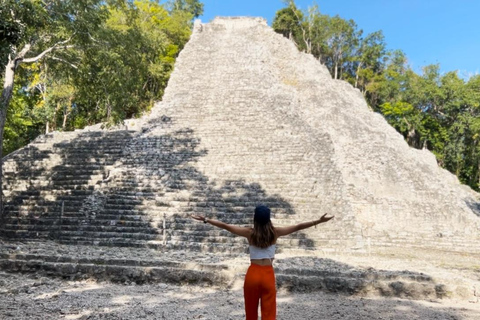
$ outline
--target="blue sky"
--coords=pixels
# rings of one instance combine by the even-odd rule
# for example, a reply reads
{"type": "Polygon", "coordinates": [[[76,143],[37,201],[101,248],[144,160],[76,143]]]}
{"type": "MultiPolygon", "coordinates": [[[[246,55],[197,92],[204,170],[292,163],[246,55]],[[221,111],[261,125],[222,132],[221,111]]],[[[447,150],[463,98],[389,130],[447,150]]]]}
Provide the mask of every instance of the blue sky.
{"type": "MultiPolygon", "coordinates": [[[[384,34],[388,49],[402,49],[406,54],[410,64],[415,71],[420,72],[422,66],[439,63],[443,72],[458,70],[460,76],[467,78],[471,75],[480,73],[480,0],[316,0],[321,13],[331,15],[338,15],[345,19],[353,19],[357,24],[359,29],[363,29],[365,33],[382,30],[384,34]]],[[[204,6],[204,14],[200,19],[204,22],[208,22],[216,16],[257,16],[266,18],[270,26],[276,11],[286,6],[281,0],[203,0],[204,6]]],[[[303,10],[314,4],[314,0],[295,0],[297,6],[303,10]]]]}

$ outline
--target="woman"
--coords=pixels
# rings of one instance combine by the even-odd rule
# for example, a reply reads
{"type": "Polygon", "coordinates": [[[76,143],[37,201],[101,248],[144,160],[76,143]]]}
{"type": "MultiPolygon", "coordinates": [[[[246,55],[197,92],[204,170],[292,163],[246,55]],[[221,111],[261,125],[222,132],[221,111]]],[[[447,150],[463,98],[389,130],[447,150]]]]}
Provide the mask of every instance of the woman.
{"type": "Polygon", "coordinates": [[[276,316],[276,296],[275,277],[272,263],[274,258],[276,242],[278,238],[331,220],[333,216],[328,218],[326,213],[320,219],[286,227],[273,227],[270,217],[270,209],[262,205],[256,207],[254,213],[254,224],[253,228],[247,227],[241,227],[224,223],[220,221],[206,218],[205,216],[193,215],[192,218],[226,230],[236,235],[248,238],[251,263],[246,275],[244,285],[244,296],[246,316],[246,320],[258,320],[258,308],[259,300],[261,303],[261,310],[262,320],[275,320],[276,316]]]}

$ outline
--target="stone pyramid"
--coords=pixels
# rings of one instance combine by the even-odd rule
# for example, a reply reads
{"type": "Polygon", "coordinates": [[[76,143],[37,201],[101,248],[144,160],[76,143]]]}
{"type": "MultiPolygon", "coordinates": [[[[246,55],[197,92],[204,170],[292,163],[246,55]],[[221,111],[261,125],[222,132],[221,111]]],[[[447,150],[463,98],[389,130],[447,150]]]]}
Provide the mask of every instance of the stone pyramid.
{"type": "Polygon", "coordinates": [[[286,225],[317,218],[324,213],[336,215],[333,221],[282,240],[280,248],[337,251],[368,251],[376,248],[417,247],[480,253],[480,195],[460,184],[455,176],[440,168],[430,151],[410,148],[399,134],[378,114],[370,110],[360,92],[345,82],[332,79],[327,69],[310,55],[299,52],[292,42],[277,34],[261,18],[217,18],[206,25],[197,20],[190,40],[178,58],[162,101],[156,104],[151,113],[141,119],[126,121],[126,128],[107,131],[94,127],[70,133],[55,133],[40,137],[29,146],[4,158],[6,207],[2,225],[3,238],[50,239],[63,243],[170,248],[234,252],[245,245],[244,240],[233,237],[226,232],[191,220],[187,215],[195,213],[242,225],[251,225],[253,208],[260,203],[271,206],[275,225],[286,225]]]}

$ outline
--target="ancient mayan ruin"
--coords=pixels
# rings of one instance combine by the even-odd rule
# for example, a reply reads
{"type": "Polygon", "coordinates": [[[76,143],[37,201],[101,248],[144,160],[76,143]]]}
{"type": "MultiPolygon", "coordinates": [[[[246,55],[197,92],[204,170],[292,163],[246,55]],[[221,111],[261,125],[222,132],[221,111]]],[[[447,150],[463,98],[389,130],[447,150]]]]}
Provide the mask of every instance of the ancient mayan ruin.
{"type": "MultiPolygon", "coordinates": [[[[319,217],[324,213],[335,215],[334,222],[311,229],[280,241],[280,253],[307,252],[320,255],[337,252],[365,254],[393,250],[441,250],[480,255],[480,195],[460,184],[455,176],[439,167],[433,154],[428,151],[410,148],[401,136],[378,114],[371,111],[360,92],[344,81],[333,80],[327,69],[310,55],[299,52],[293,43],[275,32],[261,18],[217,18],[207,25],[196,21],[191,39],[179,56],[162,101],[157,103],[150,114],[115,129],[103,130],[98,125],[73,132],[54,132],[39,137],[26,147],[4,158],[4,182],[5,208],[1,224],[1,239],[78,248],[78,256],[47,253],[41,250],[15,255],[4,249],[0,257],[0,266],[6,270],[44,270],[69,274],[96,273],[94,265],[112,265],[111,269],[102,269],[105,274],[125,273],[126,267],[143,265],[129,253],[159,252],[147,265],[161,269],[166,265],[154,260],[169,256],[170,266],[187,269],[174,255],[199,252],[243,255],[246,247],[244,240],[192,220],[188,215],[198,213],[230,223],[249,225],[252,221],[252,210],[258,203],[271,206],[275,225],[287,225],[319,217]],[[121,263],[111,257],[88,257],[92,253],[109,247],[126,253],[121,263]]],[[[213,282],[206,263],[195,277],[213,282]]],[[[142,275],[153,278],[177,277],[164,270],[157,275],[142,275]]]]}

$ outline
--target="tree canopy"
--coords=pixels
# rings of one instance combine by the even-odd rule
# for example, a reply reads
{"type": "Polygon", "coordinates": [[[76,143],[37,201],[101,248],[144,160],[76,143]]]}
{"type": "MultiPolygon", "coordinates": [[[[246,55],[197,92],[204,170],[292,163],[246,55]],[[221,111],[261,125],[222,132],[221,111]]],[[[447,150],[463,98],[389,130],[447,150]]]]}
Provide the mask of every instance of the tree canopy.
{"type": "Polygon", "coordinates": [[[54,130],[71,130],[100,122],[114,124],[126,118],[136,117],[149,110],[155,101],[160,99],[166,86],[177,55],[189,39],[193,18],[203,13],[203,4],[197,0],[177,0],[162,4],[156,1],[143,0],[127,1],[68,0],[34,1],[1,0],[0,19],[0,60],[3,64],[2,75],[4,82],[9,81],[10,92],[3,90],[2,109],[6,111],[6,122],[3,155],[8,153],[27,143],[36,135],[54,130]],[[15,73],[7,80],[6,70],[12,70],[12,65],[15,73]]]}

